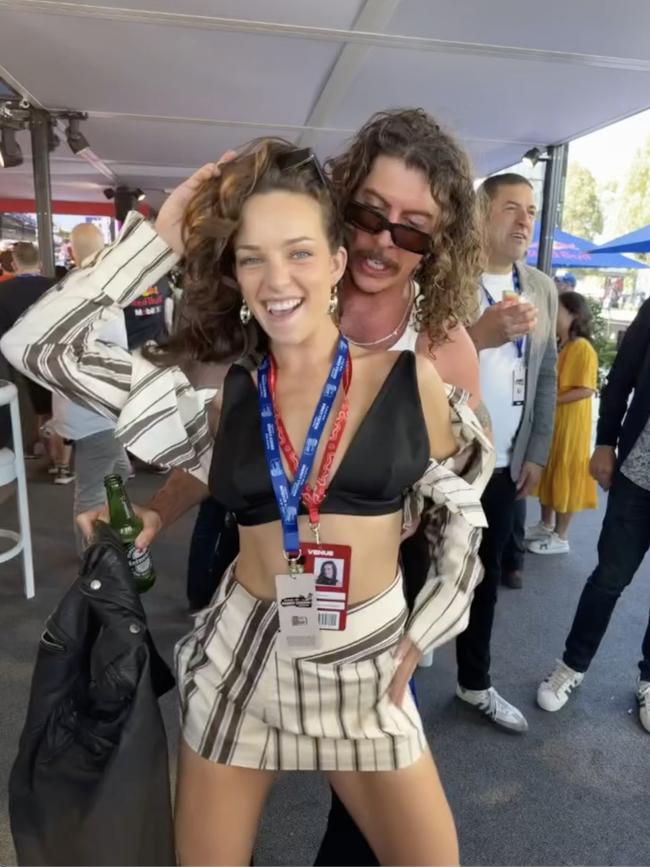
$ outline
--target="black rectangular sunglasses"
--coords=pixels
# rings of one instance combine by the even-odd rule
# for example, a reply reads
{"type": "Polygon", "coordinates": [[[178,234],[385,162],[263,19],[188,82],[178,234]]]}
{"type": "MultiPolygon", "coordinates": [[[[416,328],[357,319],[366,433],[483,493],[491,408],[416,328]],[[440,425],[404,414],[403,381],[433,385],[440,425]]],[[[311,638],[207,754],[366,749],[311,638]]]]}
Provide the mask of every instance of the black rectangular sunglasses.
{"type": "Polygon", "coordinates": [[[328,188],[328,181],[318,159],[311,148],[303,148],[287,152],[278,156],[276,162],[277,166],[282,172],[294,170],[308,166],[313,172],[317,179],[323,187],[328,188]]]}
{"type": "Polygon", "coordinates": [[[429,253],[432,247],[432,240],[430,235],[423,231],[404,224],[392,223],[379,211],[372,207],[352,200],[344,210],[345,221],[357,228],[370,234],[378,234],[383,231],[389,231],[393,242],[396,246],[407,251],[421,255],[429,253]]]}

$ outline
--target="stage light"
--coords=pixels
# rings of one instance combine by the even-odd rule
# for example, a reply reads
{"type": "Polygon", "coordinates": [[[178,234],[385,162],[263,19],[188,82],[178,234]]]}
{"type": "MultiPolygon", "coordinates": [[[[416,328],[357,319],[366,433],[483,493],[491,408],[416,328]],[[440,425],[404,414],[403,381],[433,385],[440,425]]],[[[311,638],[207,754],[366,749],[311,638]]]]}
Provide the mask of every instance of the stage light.
{"type": "Polygon", "coordinates": [[[20,166],[23,162],[23,157],[21,148],[16,139],[16,129],[7,126],[1,128],[0,143],[0,167],[6,168],[20,166]]]}
{"type": "Polygon", "coordinates": [[[533,169],[538,162],[545,162],[549,160],[549,158],[539,147],[533,147],[524,154],[521,161],[533,169]]]}
{"type": "Polygon", "coordinates": [[[80,119],[72,117],[68,121],[68,127],[66,133],[67,142],[73,154],[80,155],[91,148],[85,136],[79,130],[80,119]]]}
{"type": "Polygon", "coordinates": [[[60,144],[60,139],[56,132],[56,126],[54,121],[50,120],[48,127],[48,150],[51,154],[60,144]]]}

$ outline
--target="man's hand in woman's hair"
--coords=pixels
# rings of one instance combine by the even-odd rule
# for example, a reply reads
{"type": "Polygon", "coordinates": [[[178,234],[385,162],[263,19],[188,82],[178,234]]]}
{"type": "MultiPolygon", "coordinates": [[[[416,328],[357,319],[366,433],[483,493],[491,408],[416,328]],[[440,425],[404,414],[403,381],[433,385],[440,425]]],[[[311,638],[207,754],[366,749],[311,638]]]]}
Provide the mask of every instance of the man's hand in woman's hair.
{"type": "Polygon", "coordinates": [[[208,163],[199,169],[173,191],[163,205],[156,220],[155,227],[156,231],[160,236],[179,256],[183,255],[182,227],[183,219],[187,206],[202,184],[210,178],[218,177],[220,173],[220,166],[236,157],[236,151],[229,150],[224,153],[216,163],[208,163]]]}

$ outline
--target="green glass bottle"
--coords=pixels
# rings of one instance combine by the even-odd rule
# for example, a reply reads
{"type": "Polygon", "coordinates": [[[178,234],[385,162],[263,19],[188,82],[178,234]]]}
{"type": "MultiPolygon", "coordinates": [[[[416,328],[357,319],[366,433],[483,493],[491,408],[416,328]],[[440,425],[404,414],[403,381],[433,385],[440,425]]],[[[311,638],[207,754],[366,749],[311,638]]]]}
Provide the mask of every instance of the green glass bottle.
{"type": "Polygon", "coordinates": [[[142,528],[142,521],[135,512],[123,484],[122,478],[118,475],[110,475],[105,477],[104,482],[107,496],[110,526],[117,532],[125,546],[130,569],[136,588],[139,593],[147,592],[155,583],[156,575],[149,549],[140,550],[136,549],[134,543],[142,528]]]}

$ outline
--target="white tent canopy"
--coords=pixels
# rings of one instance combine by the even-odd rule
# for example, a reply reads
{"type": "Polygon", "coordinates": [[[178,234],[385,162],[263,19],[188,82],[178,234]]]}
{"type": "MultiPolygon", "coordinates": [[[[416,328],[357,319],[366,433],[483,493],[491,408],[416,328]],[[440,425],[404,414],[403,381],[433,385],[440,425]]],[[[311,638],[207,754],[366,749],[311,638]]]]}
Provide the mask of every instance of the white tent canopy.
{"type": "MultiPolygon", "coordinates": [[[[0,0],[0,77],[36,106],[89,112],[81,128],[99,159],[92,164],[72,155],[64,141],[51,158],[54,199],[103,201],[102,189],[120,183],[145,189],[154,202],[197,166],[252,137],[273,134],[314,146],[321,157],[333,154],[373,111],[394,106],[421,105],[462,138],[473,158],[478,176],[515,164],[529,147],[566,141],[650,107],[650,4],[645,0],[548,0],[538,3],[505,0],[139,0],[89,0],[85,4],[52,0],[0,0]]],[[[26,158],[23,166],[0,170],[0,197],[33,197],[28,133],[18,134],[26,158]]]]}

